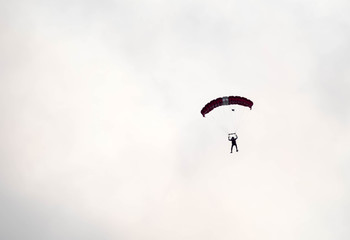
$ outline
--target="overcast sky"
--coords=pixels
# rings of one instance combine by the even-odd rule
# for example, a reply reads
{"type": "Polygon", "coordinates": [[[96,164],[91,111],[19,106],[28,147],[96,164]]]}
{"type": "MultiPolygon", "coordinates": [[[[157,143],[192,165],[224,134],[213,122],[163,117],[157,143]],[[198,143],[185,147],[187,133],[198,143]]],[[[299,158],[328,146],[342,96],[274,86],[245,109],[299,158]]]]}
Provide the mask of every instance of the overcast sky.
{"type": "Polygon", "coordinates": [[[71,239],[112,240],[116,239],[129,240],[229,240],[296,240],[346,240],[350,239],[350,43],[350,2],[346,0],[264,0],[215,0],[121,0],[80,1],[0,0],[0,238],[8,240],[67,240],[71,239]],[[229,95],[241,95],[254,101],[253,110],[229,112],[237,116],[237,127],[239,152],[231,154],[227,134],[215,121],[201,116],[200,110],[211,99],[229,95]]]}

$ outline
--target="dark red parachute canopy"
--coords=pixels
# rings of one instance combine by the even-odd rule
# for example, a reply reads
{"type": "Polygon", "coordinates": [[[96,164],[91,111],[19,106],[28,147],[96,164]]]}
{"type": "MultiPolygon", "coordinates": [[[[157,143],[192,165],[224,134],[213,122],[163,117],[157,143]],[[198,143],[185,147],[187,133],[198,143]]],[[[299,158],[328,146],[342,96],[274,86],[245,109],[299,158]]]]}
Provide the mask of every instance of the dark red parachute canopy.
{"type": "Polygon", "coordinates": [[[225,105],[230,105],[235,104],[245,106],[250,108],[251,109],[253,105],[253,102],[250,100],[246,98],[238,96],[228,96],[219,98],[213,100],[205,105],[201,111],[201,113],[205,118],[205,115],[214,109],[214,108],[225,105]]]}

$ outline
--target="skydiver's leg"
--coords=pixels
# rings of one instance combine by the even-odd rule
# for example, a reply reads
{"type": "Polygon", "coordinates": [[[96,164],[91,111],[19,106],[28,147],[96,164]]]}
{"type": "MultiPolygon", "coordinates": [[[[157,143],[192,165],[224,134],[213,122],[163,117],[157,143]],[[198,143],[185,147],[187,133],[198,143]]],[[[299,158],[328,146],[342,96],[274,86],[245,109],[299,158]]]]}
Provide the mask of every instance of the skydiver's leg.
{"type": "Polygon", "coordinates": [[[231,152],[232,154],[233,147],[234,145],[232,143],[231,148],[231,152]]]}
{"type": "Polygon", "coordinates": [[[236,149],[236,152],[238,152],[238,148],[236,143],[235,145],[236,149]]]}

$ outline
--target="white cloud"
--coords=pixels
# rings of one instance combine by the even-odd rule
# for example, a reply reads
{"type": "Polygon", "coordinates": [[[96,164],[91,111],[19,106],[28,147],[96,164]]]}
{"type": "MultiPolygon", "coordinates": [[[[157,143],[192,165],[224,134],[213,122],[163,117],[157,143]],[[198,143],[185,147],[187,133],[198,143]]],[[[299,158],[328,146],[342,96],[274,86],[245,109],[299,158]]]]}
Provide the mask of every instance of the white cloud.
{"type": "MultiPolygon", "coordinates": [[[[101,235],[120,239],[348,239],[347,229],[349,212],[347,208],[349,179],[347,169],[349,132],[348,115],[348,44],[346,2],[276,2],[237,1],[233,2],[191,1],[161,1],[47,2],[32,3],[18,1],[14,3],[1,3],[1,23],[0,85],[1,133],[1,181],[7,188],[24,197],[19,206],[34,200],[49,207],[44,217],[37,208],[28,213],[9,211],[8,216],[17,214],[33,222],[35,231],[50,217],[62,219],[46,228],[66,229],[65,221],[70,217],[57,215],[57,208],[50,211],[52,205],[79,216],[68,227],[72,237],[90,234],[79,218],[86,219],[86,225],[93,225],[97,236],[90,239],[101,239],[101,235]],[[254,102],[253,110],[245,113],[238,128],[240,153],[229,154],[230,145],[224,132],[213,121],[200,115],[201,107],[213,98],[230,94],[250,97],[254,102]]],[[[53,230],[44,239],[68,239],[53,230]]],[[[11,238],[17,227],[11,227],[2,238],[11,238]]],[[[40,239],[39,232],[30,232],[31,238],[40,239]]],[[[27,235],[18,231],[17,239],[27,235]]],[[[19,230],[24,228],[24,223],[17,226],[19,230]]]]}

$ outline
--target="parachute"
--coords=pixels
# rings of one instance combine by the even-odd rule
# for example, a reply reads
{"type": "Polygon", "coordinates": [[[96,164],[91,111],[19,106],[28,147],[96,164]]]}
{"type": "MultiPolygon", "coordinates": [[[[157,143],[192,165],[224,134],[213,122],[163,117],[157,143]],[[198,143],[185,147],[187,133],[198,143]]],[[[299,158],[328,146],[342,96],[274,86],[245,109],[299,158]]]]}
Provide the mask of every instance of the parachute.
{"type": "Polygon", "coordinates": [[[253,105],[253,102],[250,100],[244,97],[238,96],[227,96],[219,98],[213,100],[208,103],[202,108],[201,113],[203,116],[203,117],[217,107],[226,105],[230,105],[235,104],[243,106],[248,107],[251,109],[253,105]]]}

